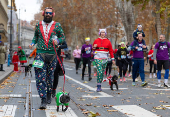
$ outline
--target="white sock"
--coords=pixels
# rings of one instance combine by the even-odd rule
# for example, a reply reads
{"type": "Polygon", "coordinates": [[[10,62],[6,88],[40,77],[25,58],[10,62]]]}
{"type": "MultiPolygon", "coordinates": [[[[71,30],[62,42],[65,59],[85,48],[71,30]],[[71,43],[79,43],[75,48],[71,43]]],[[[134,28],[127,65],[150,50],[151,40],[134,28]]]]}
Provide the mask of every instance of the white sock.
{"type": "Polygon", "coordinates": [[[164,79],[164,83],[167,84],[168,84],[168,79],[164,79]]]}
{"type": "Polygon", "coordinates": [[[159,85],[161,82],[161,80],[159,78],[158,81],[159,85]]]}
{"type": "Polygon", "coordinates": [[[150,73],[150,76],[152,76],[152,73],[150,73]]]}
{"type": "Polygon", "coordinates": [[[155,76],[156,76],[155,72],[154,75],[155,76]]]}

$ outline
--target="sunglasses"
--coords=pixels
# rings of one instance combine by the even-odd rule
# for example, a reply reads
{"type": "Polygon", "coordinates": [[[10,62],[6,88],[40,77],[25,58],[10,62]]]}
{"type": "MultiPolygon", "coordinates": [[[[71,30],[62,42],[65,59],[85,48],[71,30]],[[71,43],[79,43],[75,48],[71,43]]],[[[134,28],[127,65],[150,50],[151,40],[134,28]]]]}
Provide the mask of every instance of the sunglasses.
{"type": "Polygon", "coordinates": [[[50,12],[44,12],[47,14],[52,15],[54,13],[50,12]]]}

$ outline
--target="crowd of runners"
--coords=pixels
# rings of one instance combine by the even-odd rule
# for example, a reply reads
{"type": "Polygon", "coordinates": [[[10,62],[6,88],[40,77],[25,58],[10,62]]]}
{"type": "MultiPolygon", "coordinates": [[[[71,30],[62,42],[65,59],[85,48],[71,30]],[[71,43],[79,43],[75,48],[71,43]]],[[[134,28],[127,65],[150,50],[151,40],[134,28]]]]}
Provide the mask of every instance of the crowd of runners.
{"type": "Polygon", "coordinates": [[[144,65],[145,67],[145,60],[149,59],[150,69],[149,79],[150,78],[157,78],[158,80],[158,87],[162,87],[161,80],[161,72],[162,68],[165,69],[164,82],[163,86],[166,87],[170,87],[168,84],[169,70],[169,58],[170,54],[169,53],[170,43],[165,41],[165,36],[166,35],[162,34],[159,36],[159,40],[156,44],[151,46],[151,49],[147,48],[145,41],[143,37],[145,37],[145,34],[142,29],[142,25],[138,24],[137,29],[134,31],[133,36],[134,40],[131,44],[123,42],[119,43],[117,49],[113,49],[111,43],[107,37],[107,34],[106,29],[99,29],[99,38],[97,38],[92,44],[88,43],[90,42],[90,38],[85,38],[85,43],[80,50],[78,45],[75,50],[73,52],[74,59],[76,66],[76,74],[78,74],[78,71],[79,65],[81,61],[83,62],[82,75],[82,80],[84,80],[85,70],[85,69],[88,64],[88,73],[89,81],[93,80],[92,79],[91,74],[91,63],[93,63],[94,72],[94,76],[97,76],[97,91],[102,91],[101,86],[102,81],[103,82],[104,78],[111,76],[112,66],[114,64],[116,65],[119,78],[120,82],[126,82],[126,77],[131,77],[131,75],[133,80],[132,82],[132,86],[136,86],[135,80],[140,74],[141,82],[142,80],[141,86],[145,86],[148,84],[145,80],[144,65]],[[156,73],[157,70],[157,75],[156,73]]]}

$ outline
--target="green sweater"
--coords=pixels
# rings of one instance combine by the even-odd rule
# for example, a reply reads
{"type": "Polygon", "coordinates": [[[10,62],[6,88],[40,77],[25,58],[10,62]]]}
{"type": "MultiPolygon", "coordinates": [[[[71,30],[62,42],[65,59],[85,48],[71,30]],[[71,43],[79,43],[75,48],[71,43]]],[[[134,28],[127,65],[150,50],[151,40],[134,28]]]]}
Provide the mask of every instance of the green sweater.
{"type": "MultiPolygon", "coordinates": [[[[64,32],[62,28],[60,23],[57,22],[53,23],[52,27],[51,25],[51,31],[50,29],[49,34],[50,38],[47,40],[49,40],[46,44],[44,40],[45,38],[42,24],[42,20],[40,23],[39,21],[36,25],[35,33],[33,38],[32,42],[34,45],[37,44],[36,49],[37,47],[37,53],[44,53],[55,54],[55,51],[53,45],[52,39],[51,39],[53,35],[56,35],[58,38],[59,44],[61,44],[65,41],[65,37],[64,32]]],[[[57,48],[57,44],[56,46],[55,44],[55,48],[57,48]]],[[[57,50],[59,49],[55,49],[57,50]]]]}

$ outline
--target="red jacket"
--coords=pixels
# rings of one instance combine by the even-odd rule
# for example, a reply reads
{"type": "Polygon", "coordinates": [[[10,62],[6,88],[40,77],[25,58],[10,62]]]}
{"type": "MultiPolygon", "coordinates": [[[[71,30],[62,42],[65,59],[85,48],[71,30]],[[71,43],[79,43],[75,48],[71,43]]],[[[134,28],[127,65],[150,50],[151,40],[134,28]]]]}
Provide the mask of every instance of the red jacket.
{"type": "Polygon", "coordinates": [[[12,63],[16,63],[19,62],[19,58],[18,55],[13,55],[12,59],[12,63]]]}
{"type": "Polygon", "coordinates": [[[92,49],[96,50],[94,51],[102,51],[109,52],[112,59],[113,58],[114,58],[112,45],[109,39],[105,38],[105,39],[98,38],[94,41],[93,45],[94,47],[94,44],[97,44],[97,47],[92,49]],[[103,48],[103,49],[102,50],[102,48],[103,48]]]}
{"type": "MultiPolygon", "coordinates": [[[[149,55],[153,54],[153,52],[155,51],[151,50],[150,50],[148,54],[149,55]]],[[[153,55],[150,57],[149,56],[149,60],[153,61],[153,55]]]]}

